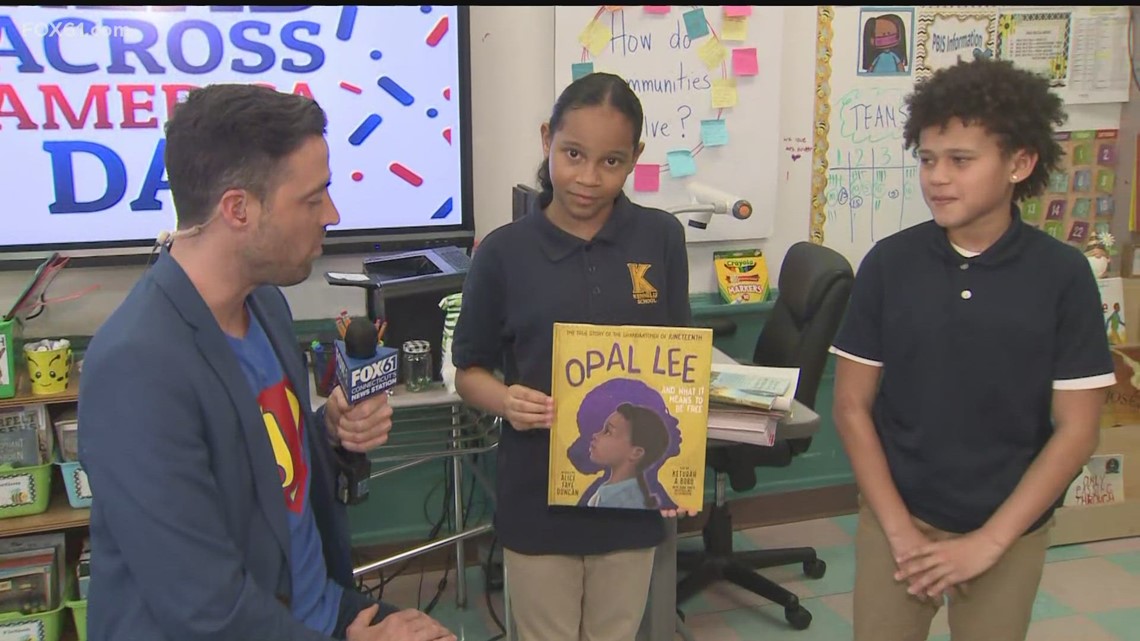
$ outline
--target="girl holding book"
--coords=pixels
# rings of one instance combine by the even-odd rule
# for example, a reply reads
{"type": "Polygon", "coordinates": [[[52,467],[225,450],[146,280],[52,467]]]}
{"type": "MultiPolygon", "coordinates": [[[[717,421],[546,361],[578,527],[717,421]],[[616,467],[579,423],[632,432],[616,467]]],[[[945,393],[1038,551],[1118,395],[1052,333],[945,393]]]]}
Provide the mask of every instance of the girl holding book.
{"type": "Polygon", "coordinates": [[[502,543],[512,609],[520,641],[632,641],[646,606],[655,547],[666,537],[663,516],[675,516],[675,511],[597,509],[586,507],[552,507],[548,505],[549,429],[554,412],[551,390],[553,324],[560,321],[609,325],[689,326],[691,319],[688,295],[688,264],[683,226],[670,213],[633,204],[622,190],[642,151],[643,106],[623,78],[610,74],[594,73],[576,80],[564,90],[540,131],[544,160],[538,173],[542,192],[525,216],[488,234],[479,245],[464,284],[461,311],[452,344],[457,392],[471,405],[506,418],[498,452],[495,528],[502,543]]]}

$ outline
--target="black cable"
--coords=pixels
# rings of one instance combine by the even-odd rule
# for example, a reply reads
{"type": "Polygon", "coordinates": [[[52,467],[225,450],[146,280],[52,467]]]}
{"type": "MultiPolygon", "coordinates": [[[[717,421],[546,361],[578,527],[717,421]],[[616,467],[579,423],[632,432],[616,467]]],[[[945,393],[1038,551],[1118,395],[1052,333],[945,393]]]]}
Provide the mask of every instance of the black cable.
{"type": "MultiPolygon", "coordinates": [[[[494,636],[486,641],[497,641],[506,637],[506,628],[502,621],[498,617],[491,599],[491,592],[489,589],[484,591],[487,608],[492,619],[501,631],[500,634],[494,636]]],[[[495,547],[497,540],[497,534],[492,539],[488,552],[487,560],[485,568],[490,568],[493,559],[495,547]]],[[[505,587],[504,589],[504,599],[507,598],[505,587]]]]}
{"type": "MultiPolygon", "coordinates": [[[[367,591],[369,597],[377,601],[382,601],[384,588],[394,579],[404,573],[410,566],[415,558],[409,558],[394,572],[385,578],[382,568],[378,571],[380,575],[380,582],[375,586],[367,591]]],[[[436,482],[424,498],[423,509],[425,518],[430,524],[433,520],[427,513],[427,506],[436,489],[443,483],[448,483],[448,488],[444,491],[445,502],[450,493],[450,478],[436,482]]],[[[425,542],[434,540],[442,528],[446,513],[446,509],[433,524],[425,542]]]]}

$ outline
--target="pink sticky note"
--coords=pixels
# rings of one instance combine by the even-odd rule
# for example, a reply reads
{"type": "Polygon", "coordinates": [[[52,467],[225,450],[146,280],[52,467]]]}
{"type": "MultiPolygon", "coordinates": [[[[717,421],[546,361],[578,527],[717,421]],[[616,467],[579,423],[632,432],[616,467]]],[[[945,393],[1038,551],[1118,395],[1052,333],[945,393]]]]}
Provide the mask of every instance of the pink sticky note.
{"type": "Polygon", "coordinates": [[[732,52],[732,67],[734,75],[739,76],[754,76],[758,74],[758,61],[756,48],[734,48],[732,52]]]}
{"type": "Polygon", "coordinates": [[[647,13],[654,14],[668,14],[670,10],[671,6],[667,5],[663,6],[655,6],[645,5],[643,10],[647,13]]]}
{"type": "Polygon", "coordinates": [[[724,11],[724,16],[729,17],[747,17],[752,15],[752,5],[746,5],[741,6],[735,5],[727,5],[723,7],[724,11]]]}
{"type": "Polygon", "coordinates": [[[634,190],[637,192],[658,192],[660,187],[660,165],[656,164],[639,164],[635,166],[634,175],[634,190]]]}

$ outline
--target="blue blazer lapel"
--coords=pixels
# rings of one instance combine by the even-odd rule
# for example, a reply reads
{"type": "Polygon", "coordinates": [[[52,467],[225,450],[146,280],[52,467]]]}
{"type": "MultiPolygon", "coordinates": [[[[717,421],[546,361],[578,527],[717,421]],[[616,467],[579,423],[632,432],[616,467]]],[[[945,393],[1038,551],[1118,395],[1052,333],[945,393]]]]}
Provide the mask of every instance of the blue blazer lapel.
{"type": "Polygon", "coordinates": [[[291,563],[291,551],[285,503],[276,461],[254,393],[232,349],[209,309],[181,267],[163,251],[152,269],[155,280],[167,293],[169,298],[187,323],[195,329],[196,344],[206,361],[222,381],[238,414],[243,430],[260,505],[285,556],[287,563],[291,563]]]}

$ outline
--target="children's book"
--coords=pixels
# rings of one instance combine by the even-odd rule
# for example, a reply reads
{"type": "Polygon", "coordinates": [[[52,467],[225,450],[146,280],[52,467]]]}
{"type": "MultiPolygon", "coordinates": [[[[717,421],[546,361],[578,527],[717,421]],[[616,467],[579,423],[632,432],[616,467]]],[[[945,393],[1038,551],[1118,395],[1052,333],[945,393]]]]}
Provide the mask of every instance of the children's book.
{"type": "Polygon", "coordinates": [[[710,399],[715,403],[779,412],[787,412],[791,409],[798,383],[799,368],[761,366],[717,363],[711,367],[710,399]]]}
{"type": "Polygon", "coordinates": [[[558,323],[554,325],[552,369],[552,396],[555,408],[550,437],[549,505],[601,508],[700,510],[703,504],[708,410],[708,392],[712,354],[712,329],[638,326],[612,326],[558,323]]]}

